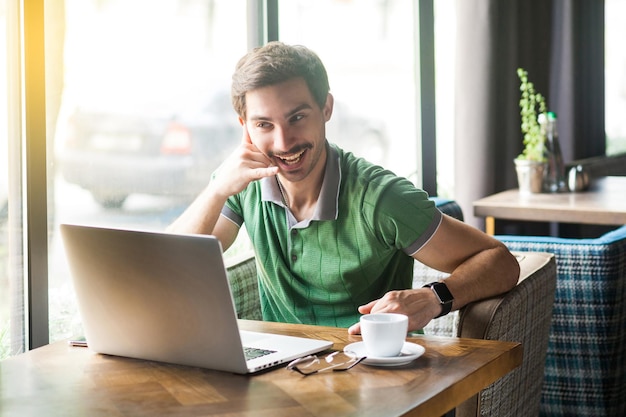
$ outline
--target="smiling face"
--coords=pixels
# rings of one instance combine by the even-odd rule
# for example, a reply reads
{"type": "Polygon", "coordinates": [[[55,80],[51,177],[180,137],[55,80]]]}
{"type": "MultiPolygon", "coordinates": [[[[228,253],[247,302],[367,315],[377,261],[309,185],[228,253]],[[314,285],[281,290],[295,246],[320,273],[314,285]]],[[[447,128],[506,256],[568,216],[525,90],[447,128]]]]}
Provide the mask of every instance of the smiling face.
{"type": "Polygon", "coordinates": [[[298,182],[309,177],[311,173],[319,175],[323,172],[326,157],[325,138],[325,123],[331,118],[333,102],[332,95],[328,94],[325,106],[320,109],[303,78],[295,78],[284,82],[248,91],[245,95],[247,127],[252,143],[278,166],[281,177],[290,182],[298,182]]]}

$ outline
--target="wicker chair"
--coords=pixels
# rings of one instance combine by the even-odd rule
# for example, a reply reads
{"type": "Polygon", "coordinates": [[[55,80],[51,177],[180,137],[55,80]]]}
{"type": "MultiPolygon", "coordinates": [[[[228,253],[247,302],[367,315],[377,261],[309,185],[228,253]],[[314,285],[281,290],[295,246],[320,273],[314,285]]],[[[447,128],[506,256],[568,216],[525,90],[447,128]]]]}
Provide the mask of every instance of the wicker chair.
{"type": "Polygon", "coordinates": [[[498,236],[512,251],[541,251],[555,254],[557,265],[557,285],[544,380],[541,405],[541,416],[626,416],[626,225],[618,229],[593,239],[572,239],[548,237],[498,236]]]}
{"type": "MultiPolygon", "coordinates": [[[[508,416],[513,417],[522,415],[537,416],[539,412],[543,375],[556,282],[556,265],[553,255],[545,253],[520,253],[516,255],[520,264],[520,276],[517,286],[506,294],[467,305],[463,309],[436,320],[431,321],[424,329],[425,334],[448,336],[455,335],[460,337],[521,342],[524,348],[524,356],[522,366],[499,380],[457,408],[456,417],[484,416],[503,417],[508,416]]],[[[413,288],[418,288],[425,283],[440,279],[445,279],[447,275],[415,262],[413,288]]]]}

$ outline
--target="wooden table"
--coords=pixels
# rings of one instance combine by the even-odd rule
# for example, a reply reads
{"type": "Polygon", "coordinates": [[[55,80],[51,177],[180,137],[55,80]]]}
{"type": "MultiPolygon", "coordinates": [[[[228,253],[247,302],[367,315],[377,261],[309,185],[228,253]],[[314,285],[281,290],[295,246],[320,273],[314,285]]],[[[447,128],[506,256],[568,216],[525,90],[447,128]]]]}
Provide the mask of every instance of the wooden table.
{"type": "Polygon", "coordinates": [[[504,191],[473,202],[474,216],[486,218],[486,232],[493,235],[495,231],[495,218],[501,219],[535,221],[588,224],[605,225],[621,225],[626,224],[626,177],[603,177],[593,181],[589,190],[580,192],[522,194],[516,189],[504,191]]]}
{"type": "MultiPolygon", "coordinates": [[[[0,362],[0,415],[5,416],[160,416],[164,415],[197,416],[215,415],[272,417],[305,415],[310,416],[440,416],[521,364],[523,347],[518,343],[483,340],[419,336],[410,339],[426,348],[425,354],[408,365],[395,368],[379,368],[361,364],[346,372],[328,372],[305,377],[281,367],[258,375],[244,376],[204,369],[96,354],[85,348],[71,347],[65,342],[57,342],[0,362]]],[[[349,336],[346,329],[326,327],[245,321],[240,321],[240,327],[244,329],[323,338],[334,341],[334,349],[341,349],[348,343],[360,340],[360,336],[349,336]]]]}

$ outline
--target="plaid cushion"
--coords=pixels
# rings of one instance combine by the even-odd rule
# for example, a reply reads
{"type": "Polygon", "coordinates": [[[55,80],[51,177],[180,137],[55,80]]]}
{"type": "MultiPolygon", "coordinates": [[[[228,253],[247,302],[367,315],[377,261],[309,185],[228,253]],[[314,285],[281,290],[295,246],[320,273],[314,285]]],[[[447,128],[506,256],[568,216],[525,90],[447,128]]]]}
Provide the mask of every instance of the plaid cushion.
{"type": "MultiPolygon", "coordinates": [[[[454,311],[447,315],[436,320],[432,320],[424,329],[424,334],[430,335],[451,336],[455,334],[458,322],[458,312],[454,311]]],[[[419,288],[428,283],[445,279],[449,274],[444,273],[430,268],[415,260],[414,268],[413,288],[419,288]]],[[[461,221],[464,221],[463,213],[461,208],[456,201],[447,199],[440,197],[431,197],[441,212],[461,221]]]]}
{"type": "Polygon", "coordinates": [[[238,318],[242,319],[257,320],[262,320],[262,316],[260,306],[260,300],[256,270],[256,261],[253,253],[249,253],[241,258],[235,260],[226,268],[238,318]]]}
{"type": "Polygon", "coordinates": [[[541,251],[555,254],[557,263],[557,285],[542,394],[541,416],[619,416],[626,414],[626,225],[597,239],[570,239],[546,237],[496,236],[514,251],[541,251]]]}

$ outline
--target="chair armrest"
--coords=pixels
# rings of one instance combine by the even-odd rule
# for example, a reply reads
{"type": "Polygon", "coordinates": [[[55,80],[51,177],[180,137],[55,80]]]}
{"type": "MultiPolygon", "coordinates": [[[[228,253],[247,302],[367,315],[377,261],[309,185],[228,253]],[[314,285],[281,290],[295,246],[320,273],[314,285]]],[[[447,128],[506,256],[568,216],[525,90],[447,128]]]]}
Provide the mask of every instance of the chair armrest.
{"type": "Polygon", "coordinates": [[[502,334],[502,330],[493,328],[493,321],[499,314],[501,320],[504,316],[503,308],[509,308],[508,313],[518,316],[520,312],[516,310],[511,311],[508,305],[517,298],[535,296],[543,300],[547,297],[552,299],[545,307],[551,316],[554,292],[556,285],[556,264],[553,254],[533,252],[522,253],[514,252],[520,266],[520,277],[516,287],[507,293],[494,297],[469,304],[462,309],[456,336],[484,339],[498,334],[502,334]],[[529,290],[539,290],[538,293],[520,293],[529,290]],[[533,286],[527,290],[526,286],[533,286]]]}
{"type": "Polygon", "coordinates": [[[523,365],[496,382],[476,396],[462,404],[457,410],[457,416],[496,415],[501,416],[538,415],[539,411],[542,385],[556,285],[556,264],[554,255],[547,253],[515,253],[520,263],[520,276],[517,286],[505,294],[469,304],[460,310],[457,336],[463,337],[521,342],[524,349],[523,365]]]}

